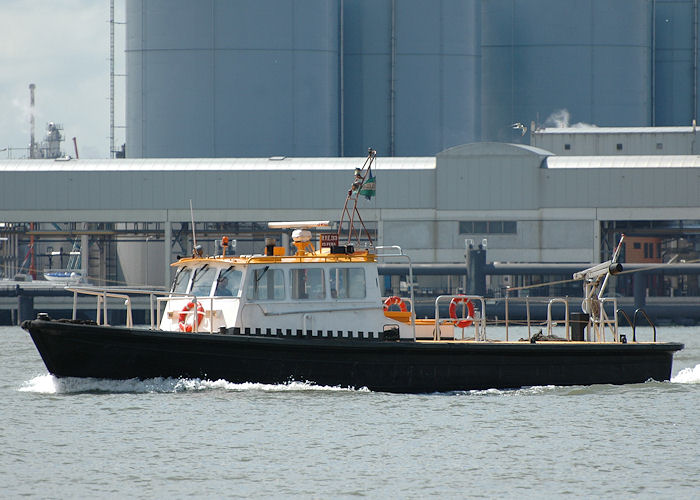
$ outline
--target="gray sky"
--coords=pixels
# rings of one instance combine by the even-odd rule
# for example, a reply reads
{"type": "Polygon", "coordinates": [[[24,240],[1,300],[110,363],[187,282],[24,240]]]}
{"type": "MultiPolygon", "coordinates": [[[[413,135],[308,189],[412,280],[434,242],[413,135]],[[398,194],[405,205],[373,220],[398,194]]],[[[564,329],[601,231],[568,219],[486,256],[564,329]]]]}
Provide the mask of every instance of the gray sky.
{"type": "MultiPolygon", "coordinates": [[[[36,139],[39,143],[44,138],[47,122],[52,121],[63,125],[65,139],[62,148],[65,153],[75,157],[72,138],[76,136],[80,158],[109,158],[109,0],[0,0],[0,122],[0,148],[27,148],[30,140],[29,111],[29,83],[36,83],[35,102],[36,139]]],[[[124,125],[124,78],[116,77],[115,125],[124,125]]],[[[116,25],[117,42],[115,47],[116,73],[124,73],[124,25],[116,25]]],[[[124,21],[124,0],[115,0],[115,21],[124,21]]],[[[27,151],[0,151],[0,159],[27,157],[27,151]]],[[[115,144],[117,148],[124,142],[123,128],[115,131],[115,144]]]]}

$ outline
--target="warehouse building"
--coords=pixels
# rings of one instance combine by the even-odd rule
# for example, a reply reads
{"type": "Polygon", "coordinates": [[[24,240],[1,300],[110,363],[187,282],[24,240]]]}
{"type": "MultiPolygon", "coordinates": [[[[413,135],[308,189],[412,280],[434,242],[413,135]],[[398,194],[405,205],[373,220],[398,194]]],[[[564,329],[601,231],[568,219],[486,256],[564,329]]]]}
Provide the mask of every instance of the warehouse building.
{"type": "Polygon", "coordinates": [[[589,126],[540,128],[533,127],[530,137],[531,145],[559,155],[593,155],[602,156],[635,155],[697,155],[700,151],[700,130],[695,125],[683,127],[593,127],[589,126]]]}
{"type": "MultiPolygon", "coordinates": [[[[466,244],[486,245],[489,262],[568,263],[586,264],[608,258],[621,233],[628,235],[630,257],[639,262],[666,262],[673,254],[692,261],[700,249],[700,158],[690,155],[564,156],[531,146],[499,143],[473,143],[450,148],[433,157],[378,158],[374,171],[377,179],[376,197],[359,202],[362,216],[379,245],[400,245],[415,263],[464,264],[466,244]]],[[[364,158],[301,158],[273,157],[246,159],[169,159],[1,161],[0,168],[0,266],[6,278],[21,270],[31,247],[36,269],[46,269],[53,252],[63,247],[65,255],[76,242],[80,248],[83,271],[94,279],[110,282],[165,284],[170,280],[169,262],[191,251],[192,226],[189,199],[192,203],[197,237],[209,254],[218,253],[217,241],[225,235],[237,240],[237,253],[261,253],[265,236],[286,243],[284,232],[268,230],[266,222],[278,220],[339,220],[345,196],[353,178],[354,169],[363,165],[364,158]]],[[[445,277],[424,283],[423,287],[447,287],[445,277]]]]}

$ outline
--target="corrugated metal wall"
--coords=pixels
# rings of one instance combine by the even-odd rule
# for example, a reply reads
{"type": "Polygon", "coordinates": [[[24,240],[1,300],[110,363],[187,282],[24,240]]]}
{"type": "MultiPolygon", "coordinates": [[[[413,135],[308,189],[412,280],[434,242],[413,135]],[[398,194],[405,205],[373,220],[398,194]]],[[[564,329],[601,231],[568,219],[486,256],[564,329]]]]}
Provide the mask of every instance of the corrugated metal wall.
{"type": "Polygon", "coordinates": [[[557,157],[533,147],[493,143],[477,143],[453,148],[438,155],[437,176],[438,196],[436,201],[438,210],[507,211],[538,210],[552,208],[565,214],[568,209],[683,207],[695,209],[700,182],[697,158],[691,157],[689,162],[682,162],[677,158],[652,157],[656,163],[646,167],[644,157],[557,157]],[[557,163],[557,168],[547,168],[549,161],[557,163]]]}
{"type": "MultiPolygon", "coordinates": [[[[377,196],[370,201],[360,201],[364,221],[376,224],[382,244],[399,244],[407,250],[415,262],[460,262],[464,256],[464,239],[488,237],[490,260],[529,262],[585,262],[599,259],[599,250],[594,238],[602,220],[677,220],[697,218],[700,162],[697,156],[671,157],[557,157],[533,147],[498,143],[477,143],[448,149],[436,158],[380,158],[377,168],[377,196]],[[511,221],[517,231],[506,234],[461,233],[460,221],[511,221]]],[[[226,222],[339,219],[342,203],[353,176],[353,169],[364,162],[362,158],[338,159],[273,159],[76,161],[58,162],[41,160],[0,162],[0,222],[189,222],[189,199],[193,202],[197,221],[226,222]]]]}
{"type": "MultiPolygon", "coordinates": [[[[182,210],[189,214],[189,199],[200,210],[239,210],[276,211],[281,215],[286,210],[305,210],[328,209],[340,213],[348,189],[352,183],[354,168],[363,166],[364,158],[328,159],[295,159],[281,160],[251,159],[189,160],[82,160],[66,162],[20,160],[0,163],[0,210],[23,211],[81,210],[99,212],[108,217],[111,210],[182,210]],[[26,191],[16,189],[19,185],[32,187],[32,195],[28,197],[26,191]]],[[[408,206],[413,209],[433,209],[435,197],[435,158],[381,158],[372,169],[377,179],[377,196],[370,201],[361,200],[363,208],[404,209],[408,206]]]]}
{"type": "Polygon", "coordinates": [[[600,128],[580,129],[546,129],[537,131],[531,135],[530,144],[556,154],[569,156],[588,155],[614,156],[623,155],[690,155],[697,154],[700,149],[700,143],[699,130],[687,127],[661,128],[623,129],[600,128]]]}
{"type": "MultiPolygon", "coordinates": [[[[533,147],[498,143],[475,143],[450,149],[433,158],[381,158],[376,167],[377,196],[362,205],[367,209],[400,210],[394,218],[412,219],[411,210],[479,212],[486,218],[490,211],[522,211],[552,208],[562,210],[582,208],[697,207],[697,194],[700,190],[699,163],[697,157],[633,157],[557,157],[533,147]]],[[[340,209],[353,176],[353,167],[363,164],[361,158],[327,160],[319,159],[290,159],[277,161],[264,159],[176,160],[129,160],[125,162],[102,160],[84,160],[64,162],[18,160],[0,163],[0,221],[12,211],[82,210],[107,213],[112,210],[189,210],[189,199],[202,210],[293,210],[340,209]],[[32,194],[16,189],[17,185],[32,186],[32,194]]]]}

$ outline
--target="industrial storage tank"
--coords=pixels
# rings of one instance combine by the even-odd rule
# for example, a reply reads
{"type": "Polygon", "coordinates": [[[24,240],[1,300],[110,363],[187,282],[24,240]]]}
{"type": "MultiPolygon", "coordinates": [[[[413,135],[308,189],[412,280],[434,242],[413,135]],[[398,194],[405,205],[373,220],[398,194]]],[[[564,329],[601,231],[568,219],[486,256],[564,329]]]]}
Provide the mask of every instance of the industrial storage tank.
{"type": "Polygon", "coordinates": [[[127,3],[127,157],[179,157],[337,156],[339,152],[339,2],[324,0],[242,0],[228,1],[206,0],[194,2],[186,0],[132,0],[127,3]]]}
{"type": "Polygon", "coordinates": [[[696,77],[698,69],[697,60],[698,55],[697,24],[698,11],[697,0],[656,0],[654,7],[654,25],[653,29],[654,45],[654,58],[652,68],[654,79],[653,99],[654,103],[654,114],[653,125],[659,126],[689,125],[698,117],[697,81],[696,77]]]}
{"type": "Polygon", "coordinates": [[[343,47],[341,69],[343,73],[342,107],[344,138],[342,149],[345,156],[358,156],[364,154],[370,145],[382,156],[417,156],[432,155],[454,145],[477,141],[480,137],[480,0],[439,0],[428,2],[417,0],[344,0],[343,5],[342,42],[343,47]]]}
{"type": "Polygon", "coordinates": [[[526,142],[525,128],[533,122],[545,125],[548,117],[558,111],[567,110],[573,122],[581,122],[602,126],[649,126],[651,122],[651,64],[652,10],[650,0],[491,0],[482,5],[482,133],[485,140],[526,142]]]}

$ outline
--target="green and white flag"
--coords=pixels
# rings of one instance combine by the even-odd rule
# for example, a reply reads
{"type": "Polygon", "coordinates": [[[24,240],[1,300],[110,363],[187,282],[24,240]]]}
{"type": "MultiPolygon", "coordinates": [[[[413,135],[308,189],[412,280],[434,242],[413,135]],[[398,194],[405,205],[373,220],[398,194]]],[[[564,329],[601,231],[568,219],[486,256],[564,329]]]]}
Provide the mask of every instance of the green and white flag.
{"type": "Polygon", "coordinates": [[[376,181],[371,171],[371,166],[368,171],[367,178],[363,184],[360,190],[359,194],[363,196],[369,201],[376,193],[376,181]]]}

